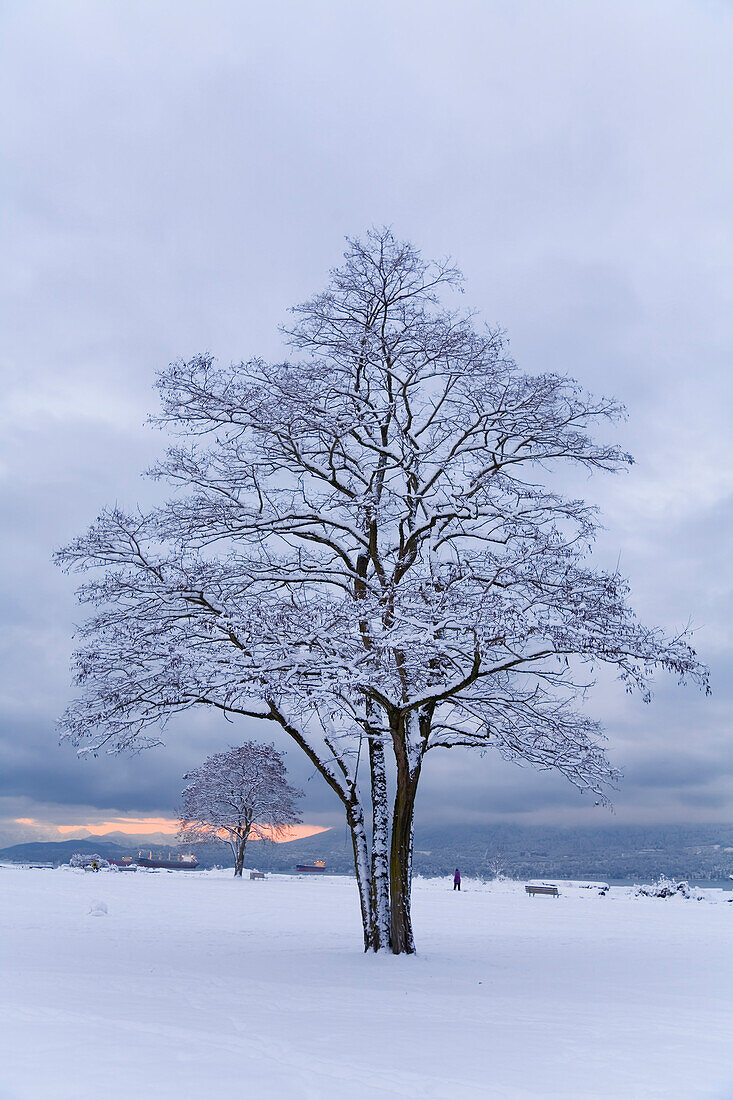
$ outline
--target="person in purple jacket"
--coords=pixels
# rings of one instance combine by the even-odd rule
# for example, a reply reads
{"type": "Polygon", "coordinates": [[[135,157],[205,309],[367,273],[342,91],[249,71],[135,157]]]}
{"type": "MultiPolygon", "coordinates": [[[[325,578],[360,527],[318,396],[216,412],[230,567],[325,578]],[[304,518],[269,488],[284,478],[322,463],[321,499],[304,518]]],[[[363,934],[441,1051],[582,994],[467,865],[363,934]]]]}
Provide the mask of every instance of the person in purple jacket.
{"type": "Polygon", "coordinates": [[[455,869],[453,884],[454,891],[457,889],[460,893],[461,885],[461,877],[460,872],[458,868],[455,869]]]}

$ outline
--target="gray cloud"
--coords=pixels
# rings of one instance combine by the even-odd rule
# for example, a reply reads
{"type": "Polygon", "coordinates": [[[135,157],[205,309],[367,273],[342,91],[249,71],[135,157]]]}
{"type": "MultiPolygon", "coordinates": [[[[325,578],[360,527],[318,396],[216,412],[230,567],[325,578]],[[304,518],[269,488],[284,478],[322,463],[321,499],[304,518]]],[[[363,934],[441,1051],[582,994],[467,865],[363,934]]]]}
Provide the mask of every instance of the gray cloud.
{"type": "MultiPolygon", "coordinates": [[[[200,5],[179,0],[26,4],[11,0],[0,15],[0,95],[13,106],[3,121],[7,167],[1,187],[7,219],[0,287],[4,302],[0,420],[0,732],[5,794],[34,804],[158,812],[169,810],[182,772],[238,733],[199,718],[171,729],[168,748],[130,760],[81,763],[55,744],[54,721],[70,692],[67,671],[75,609],[70,584],[49,566],[50,551],[86,525],[104,503],[153,499],[157,490],[138,478],[164,443],[144,427],[154,370],[180,355],[210,350],[225,360],[281,351],[277,330],[287,308],[323,284],[347,234],[384,220],[432,254],[451,253],[467,275],[467,303],[507,329],[522,367],[566,371],[594,390],[617,394],[632,413],[619,435],[638,460],[628,477],[572,485],[601,505],[608,522],[597,557],[628,571],[640,615],[673,630],[692,616],[699,648],[713,666],[714,699],[664,686],[649,709],[602,681],[589,707],[608,724],[614,758],[628,776],[616,802],[619,819],[729,818],[733,800],[719,773],[731,725],[731,589],[729,551],[732,526],[731,344],[733,147],[730,122],[732,11],[722,2],[539,3],[378,1],[200,5]]],[[[420,812],[448,818],[521,814],[557,821],[596,812],[554,777],[458,755],[429,761],[420,812]]],[[[288,759],[314,816],[333,813],[328,796],[293,751],[288,759]]]]}

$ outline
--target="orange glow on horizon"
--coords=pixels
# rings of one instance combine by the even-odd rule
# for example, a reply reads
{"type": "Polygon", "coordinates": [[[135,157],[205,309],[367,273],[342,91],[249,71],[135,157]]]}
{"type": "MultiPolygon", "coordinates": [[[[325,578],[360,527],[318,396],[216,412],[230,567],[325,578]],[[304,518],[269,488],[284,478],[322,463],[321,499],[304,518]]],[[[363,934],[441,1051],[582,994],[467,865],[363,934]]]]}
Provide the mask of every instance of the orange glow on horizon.
{"type": "Polygon", "coordinates": [[[278,836],[272,835],[272,830],[265,830],[268,834],[268,839],[272,839],[276,843],[286,843],[294,840],[301,839],[327,831],[329,831],[328,827],[322,827],[302,824],[286,827],[278,836]]]}
{"type": "Polygon", "coordinates": [[[105,835],[112,832],[117,832],[132,835],[143,835],[147,833],[160,833],[174,835],[178,830],[178,820],[162,818],[122,818],[101,822],[76,825],[57,825],[58,831],[64,834],[84,830],[97,835],[105,835]]]}
{"type": "MultiPolygon", "coordinates": [[[[62,835],[87,832],[98,837],[111,833],[120,833],[129,835],[142,836],[153,833],[174,836],[178,831],[178,820],[160,817],[147,818],[121,818],[104,821],[73,825],[57,825],[31,818],[18,818],[14,819],[17,824],[57,830],[62,835]]],[[[302,839],[328,830],[327,827],[303,824],[288,827],[278,835],[273,835],[271,830],[267,830],[268,838],[277,843],[285,843],[298,839],[302,839]]]]}

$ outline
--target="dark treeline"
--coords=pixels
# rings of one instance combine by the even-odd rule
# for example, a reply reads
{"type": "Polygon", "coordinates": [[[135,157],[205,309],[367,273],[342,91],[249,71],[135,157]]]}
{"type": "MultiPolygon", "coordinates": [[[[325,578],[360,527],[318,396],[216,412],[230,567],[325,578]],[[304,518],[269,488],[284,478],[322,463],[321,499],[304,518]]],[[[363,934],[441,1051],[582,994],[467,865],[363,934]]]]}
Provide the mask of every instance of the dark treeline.
{"type": "MultiPolygon", "coordinates": [[[[499,873],[514,878],[543,877],[633,879],[646,882],[661,875],[702,881],[720,879],[733,875],[733,825],[608,826],[603,828],[550,828],[538,826],[417,827],[415,837],[415,873],[426,875],[450,875],[458,864],[465,876],[489,879],[499,873]]],[[[328,872],[344,874],[352,872],[350,842],[345,830],[337,828],[305,839],[284,844],[253,842],[248,852],[247,865],[264,871],[293,872],[296,863],[325,858],[328,872]]],[[[102,855],[136,854],[137,848],[100,838],[56,843],[29,843],[0,850],[0,859],[67,862],[72,852],[91,846],[102,855]]],[[[231,854],[224,844],[202,844],[194,848],[201,867],[231,866],[231,854]]]]}

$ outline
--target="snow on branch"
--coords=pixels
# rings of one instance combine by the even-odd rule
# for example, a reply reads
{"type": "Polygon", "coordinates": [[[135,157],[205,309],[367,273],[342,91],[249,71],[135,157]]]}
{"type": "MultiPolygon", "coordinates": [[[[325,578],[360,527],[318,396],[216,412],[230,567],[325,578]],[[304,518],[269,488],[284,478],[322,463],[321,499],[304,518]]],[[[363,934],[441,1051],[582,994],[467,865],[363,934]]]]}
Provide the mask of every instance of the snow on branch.
{"type": "Polygon", "coordinates": [[[75,662],[80,695],[63,720],[65,734],[94,751],[135,746],[174,714],[200,704],[276,722],[288,729],[343,798],[353,798],[362,744],[379,742],[414,771],[427,748],[456,745],[487,747],[540,767],[556,767],[577,784],[597,791],[612,774],[604,759],[598,726],[578,716],[570,703],[587,689],[586,666],[611,665],[627,688],[648,696],[657,670],[707,686],[707,672],[698,662],[686,631],[670,638],[634,619],[624,578],[595,569],[589,556],[598,521],[591,505],[565,496],[553,480],[565,465],[612,472],[628,466],[631,457],[596,432],[625,414],[616,400],[589,396],[574,381],[555,374],[525,375],[510,359],[502,332],[477,329],[472,316],[445,303],[461,282],[450,262],[432,264],[388,230],[373,230],[349,247],[327,290],[296,307],[286,334],[293,360],[221,366],[209,355],[174,364],[159,376],[159,426],[184,439],[173,444],[151,475],[173,487],[172,498],[148,515],[111,510],[57,556],[61,565],[89,576],[79,595],[95,612],[82,627],[75,662]]]}

